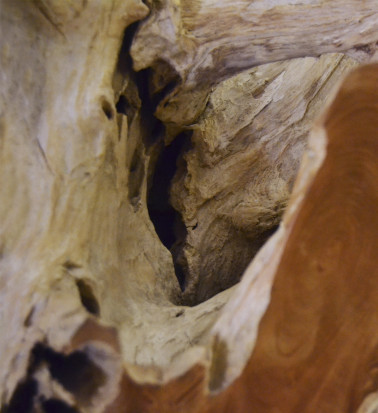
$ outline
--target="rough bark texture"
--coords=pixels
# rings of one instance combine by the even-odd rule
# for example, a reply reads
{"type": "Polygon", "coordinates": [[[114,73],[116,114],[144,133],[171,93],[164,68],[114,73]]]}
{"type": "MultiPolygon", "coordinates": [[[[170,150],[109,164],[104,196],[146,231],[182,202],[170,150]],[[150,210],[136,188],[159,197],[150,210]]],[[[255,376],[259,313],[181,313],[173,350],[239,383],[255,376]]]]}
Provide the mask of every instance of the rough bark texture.
{"type": "Polygon", "coordinates": [[[377,194],[378,66],[367,66],[351,75],[320,122],[308,149],[306,136],[344,73],[364,62],[377,59],[378,13],[376,1],[195,1],[83,0],[0,0],[0,398],[2,413],[37,412],[298,412],[372,411],[377,404],[375,375],[377,263],[373,250],[377,227],[377,194]],[[252,259],[278,225],[284,212],[284,219],[278,230],[252,259]],[[294,187],[300,160],[307,153],[294,187]]]}

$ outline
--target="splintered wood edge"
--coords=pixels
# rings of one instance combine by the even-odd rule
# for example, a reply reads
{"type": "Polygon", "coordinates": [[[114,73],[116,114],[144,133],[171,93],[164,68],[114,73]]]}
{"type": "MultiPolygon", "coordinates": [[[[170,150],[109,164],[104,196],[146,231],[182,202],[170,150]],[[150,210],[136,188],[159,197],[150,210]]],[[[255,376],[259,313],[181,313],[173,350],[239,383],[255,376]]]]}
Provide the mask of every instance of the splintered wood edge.
{"type": "MultiPolygon", "coordinates": [[[[277,314],[271,309],[277,307],[276,293],[272,294],[279,276],[282,285],[282,259],[292,252],[300,214],[308,203],[319,179],[331,179],[328,175],[324,176],[325,165],[329,162],[327,148],[331,145],[333,154],[341,141],[330,142],[330,128],[334,129],[345,116],[353,115],[353,110],[360,111],[373,108],[378,115],[378,64],[361,67],[347,76],[333,101],[312,132],[308,148],[303,160],[290,202],[279,230],[262,249],[247,269],[243,279],[234,292],[213,329],[208,347],[193,347],[165,372],[160,369],[125,365],[121,359],[117,331],[101,325],[91,317],[80,327],[65,350],[65,354],[78,350],[84,351],[91,357],[91,352],[94,348],[93,360],[111,379],[93,398],[93,403],[106,396],[98,406],[108,403],[106,413],[122,411],[158,411],[165,406],[185,407],[185,411],[214,411],[223,405],[247,403],[256,407],[256,411],[263,412],[285,394],[285,387],[292,385],[278,365],[272,368],[276,355],[270,360],[269,352],[276,338],[266,325],[270,319],[274,325],[277,314]],[[349,108],[348,104],[361,93],[373,98],[373,102],[362,99],[357,101],[356,107],[349,108]],[[271,374],[271,387],[268,392],[259,390],[261,378],[268,381],[271,374]],[[110,363],[104,359],[110,355],[110,363]],[[270,361],[266,366],[266,356],[270,361]]],[[[359,413],[370,413],[376,404],[375,386],[368,380],[366,385],[353,403],[360,407],[359,413]]],[[[293,283],[284,290],[280,289],[280,297],[292,294],[293,283]]],[[[300,391],[292,393],[291,389],[291,403],[297,403],[301,396],[300,391]]],[[[374,137],[368,134],[363,142],[368,147],[374,137]]],[[[289,412],[294,406],[288,402],[283,412],[289,412]]],[[[317,366],[306,366],[316,372],[317,366]]],[[[309,312],[317,311],[310,306],[309,312]]],[[[342,209],[342,204],[334,207],[342,209]]],[[[341,398],[339,391],[335,397],[341,398]]],[[[364,125],[360,125],[362,134],[364,125]]]]}

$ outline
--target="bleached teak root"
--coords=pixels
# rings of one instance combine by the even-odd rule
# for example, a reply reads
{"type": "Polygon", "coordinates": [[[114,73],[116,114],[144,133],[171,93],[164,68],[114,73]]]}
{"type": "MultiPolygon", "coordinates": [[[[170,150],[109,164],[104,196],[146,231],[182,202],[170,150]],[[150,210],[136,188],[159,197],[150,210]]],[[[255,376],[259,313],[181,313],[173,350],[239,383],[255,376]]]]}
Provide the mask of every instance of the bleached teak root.
{"type": "MultiPolygon", "coordinates": [[[[240,278],[251,259],[278,226],[288,202],[311,127],[323,108],[324,103],[339,80],[358,63],[342,54],[327,54],[317,58],[299,58],[255,67],[218,84],[209,95],[206,109],[191,127],[191,149],[185,153],[174,177],[171,189],[171,203],[180,214],[186,229],[185,239],[180,240],[171,249],[176,263],[180,264],[185,274],[185,284],[184,301],[192,304],[201,302],[236,283],[240,278]]],[[[184,138],[180,135],[176,140],[184,138]]]]}
{"type": "Polygon", "coordinates": [[[212,331],[213,351],[209,382],[205,366],[198,364],[181,377],[157,388],[133,385],[125,377],[118,401],[109,411],[118,411],[128,403],[137,411],[232,412],[323,412],[328,413],[353,411],[372,412],[376,402],[377,385],[375,375],[378,342],[376,297],[378,288],[377,258],[374,252],[378,223],[378,164],[376,160],[378,153],[378,64],[360,68],[347,77],[334,100],[314,129],[289,205],[279,230],[260,251],[226,305],[212,331]],[[219,392],[229,376],[246,361],[244,357],[253,347],[253,351],[240,377],[226,388],[219,392]],[[218,394],[208,397],[208,384],[218,394]],[[128,402],[127,394],[133,394],[133,402],[128,402]]]}
{"type": "MultiPolygon", "coordinates": [[[[192,308],[181,306],[181,295],[169,252],[159,241],[147,212],[146,200],[151,169],[153,169],[152,114],[147,119],[127,52],[119,59],[119,50],[126,51],[132,34],[126,33],[125,43],[122,45],[125,28],[148,15],[148,8],[140,1],[107,0],[77,2],[2,0],[0,6],[0,399],[5,412],[57,411],[60,407],[80,412],[245,411],[254,408],[257,411],[276,407],[290,393],[286,410],[300,405],[302,411],[327,410],[327,399],[341,410],[358,405],[366,395],[375,392],[373,381],[369,381],[367,371],[371,355],[374,354],[374,331],[368,337],[364,333],[377,320],[373,304],[376,269],[370,237],[377,229],[375,216],[370,212],[376,207],[377,163],[371,157],[378,152],[373,138],[377,125],[376,67],[357,72],[345,83],[352,99],[339,107],[336,100],[324,122],[322,135],[328,144],[324,160],[324,146],[309,152],[286,216],[277,235],[269,241],[248,270],[240,285],[192,308]],[[285,302],[292,294],[299,299],[297,305],[315,304],[301,310],[298,317],[307,316],[315,328],[296,320],[287,326],[283,319],[283,353],[291,358],[280,358],[272,351],[272,360],[278,364],[291,384],[299,380],[294,392],[282,380],[276,365],[270,370],[263,353],[277,333],[271,325],[285,315],[289,321],[298,315],[294,308],[287,311],[285,302]],[[323,370],[333,359],[349,367],[345,380],[354,378],[355,393],[331,392],[333,376],[323,370]],[[322,364],[312,363],[311,341],[290,347],[287,335],[296,343],[297,335],[315,341],[320,350],[322,364]],[[251,392],[251,382],[257,392],[260,373],[273,385],[269,394],[251,392]],[[345,272],[326,259],[346,249],[345,272]],[[270,283],[276,278],[270,307],[263,320],[260,334],[256,328],[269,302],[270,283]],[[355,328],[356,334],[346,347],[340,344],[344,333],[355,328]],[[353,344],[362,356],[359,360],[345,357],[353,344]],[[299,377],[295,354],[301,357],[299,372],[309,376],[299,377]],[[316,217],[327,222],[314,222],[310,211],[320,212],[316,217]],[[316,385],[324,382],[328,399],[316,385]],[[361,274],[370,273],[358,284],[356,279],[361,274]],[[360,391],[360,383],[373,383],[360,391]],[[248,362],[257,336],[257,347],[248,362]],[[306,392],[312,389],[313,405],[306,392]],[[354,132],[354,124],[365,127],[354,132]],[[311,285],[304,284],[311,273],[311,285]],[[288,267],[292,259],[297,269],[288,267]],[[359,305],[366,312],[355,311],[359,305]],[[333,284],[339,288],[333,295],[333,284]]],[[[376,25],[374,3],[343,2],[352,22],[348,26],[344,22],[338,35],[346,48],[371,42],[371,31],[376,25]]],[[[310,101],[318,92],[311,80],[317,78],[326,85],[327,71],[335,65],[331,58],[323,73],[318,64],[329,58],[314,59],[305,63],[316,68],[314,77],[303,85],[310,101]]],[[[319,22],[339,9],[314,5],[311,9],[319,22]]],[[[194,115],[172,118],[166,105],[167,119],[179,129],[193,121],[194,115]]],[[[316,54],[333,48],[333,23],[328,28],[330,37],[324,47],[315,39],[316,54]]],[[[264,84],[259,90],[252,89],[258,98],[279,97],[264,84]]],[[[223,74],[221,69],[215,81],[240,69],[242,65],[223,74]]],[[[304,6],[289,7],[292,12],[304,13],[304,6]]],[[[196,74],[190,48],[186,52],[196,74]]],[[[259,61],[246,60],[247,67],[259,61]]],[[[297,43],[307,36],[301,32],[297,43]]]]}

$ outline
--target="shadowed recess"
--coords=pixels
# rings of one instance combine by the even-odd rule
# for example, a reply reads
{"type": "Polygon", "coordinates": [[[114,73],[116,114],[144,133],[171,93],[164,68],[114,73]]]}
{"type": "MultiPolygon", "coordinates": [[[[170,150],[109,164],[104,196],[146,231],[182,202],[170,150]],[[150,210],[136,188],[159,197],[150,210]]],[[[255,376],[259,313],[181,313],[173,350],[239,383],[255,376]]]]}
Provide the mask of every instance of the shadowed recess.
{"type": "Polygon", "coordinates": [[[66,390],[72,393],[79,402],[85,405],[90,403],[100,387],[104,385],[106,381],[106,375],[101,368],[94,363],[83,351],[76,351],[66,356],[55,351],[39,343],[34,350],[35,363],[39,363],[46,362],[52,377],[58,381],[66,390]]]}
{"type": "Polygon", "coordinates": [[[94,314],[92,315],[99,316],[100,314],[100,307],[98,302],[94,294],[90,285],[83,280],[81,279],[80,279],[75,282],[79,291],[80,298],[83,305],[89,313],[94,314]]]}
{"type": "Polygon", "coordinates": [[[55,398],[51,398],[42,402],[42,406],[43,410],[44,413],[79,413],[79,411],[60,400],[55,398]]]}
{"type": "MultiPolygon", "coordinates": [[[[173,245],[186,237],[186,229],[179,214],[172,206],[170,202],[170,193],[171,183],[183,154],[187,151],[190,146],[190,141],[191,133],[185,132],[176,137],[170,145],[163,147],[156,165],[149,191],[147,204],[150,218],[161,241],[166,248],[171,250],[173,245]]],[[[173,255],[176,274],[182,290],[185,282],[184,277],[184,272],[179,264],[173,255]]]]}
{"type": "Polygon", "coordinates": [[[10,401],[8,406],[3,406],[0,413],[33,413],[34,399],[37,394],[38,388],[38,384],[36,380],[29,378],[19,384],[16,388],[10,401]]]}

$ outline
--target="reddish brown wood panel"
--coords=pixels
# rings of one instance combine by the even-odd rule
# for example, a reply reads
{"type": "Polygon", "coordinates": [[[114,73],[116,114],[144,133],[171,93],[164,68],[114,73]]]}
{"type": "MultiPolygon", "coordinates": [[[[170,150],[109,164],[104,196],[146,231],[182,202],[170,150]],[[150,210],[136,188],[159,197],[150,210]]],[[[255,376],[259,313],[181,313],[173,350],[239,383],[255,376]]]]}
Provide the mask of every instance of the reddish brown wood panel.
{"type": "Polygon", "coordinates": [[[244,373],[226,392],[216,399],[211,411],[268,413],[318,413],[355,412],[366,395],[378,389],[378,260],[377,249],[378,227],[378,65],[370,65],[359,69],[347,78],[325,117],[324,122],[328,143],[326,158],[308,192],[295,221],[276,275],[270,305],[261,323],[256,347],[244,373]]]}

